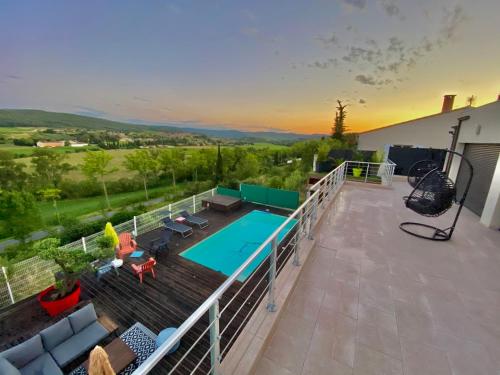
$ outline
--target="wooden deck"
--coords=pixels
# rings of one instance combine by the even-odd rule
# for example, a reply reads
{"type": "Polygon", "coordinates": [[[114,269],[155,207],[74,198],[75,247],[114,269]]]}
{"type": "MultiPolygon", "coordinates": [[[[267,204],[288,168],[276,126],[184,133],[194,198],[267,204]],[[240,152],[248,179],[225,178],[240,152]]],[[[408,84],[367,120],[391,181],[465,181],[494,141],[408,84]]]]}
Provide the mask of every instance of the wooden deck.
{"type": "MultiPolygon", "coordinates": [[[[119,324],[119,334],[136,322],[140,322],[156,333],[167,327],[177,327],[201,305],[226,279],[225,275],[192,262],[178,255],[181,252],[254,209],[268,209],[272,212],[287,215],[287,211],[245,203],[238,211],[225,214],[202,210],[198,215],[207,218],[210,224],[205,230],[195,229],[193,235],[185,239],[175,235],[171,245],[171,252],[160,257],[155,268],[157,276],[156,280],[148,274],[141,286],[137,277],[133,275],[128,264],[121,268],[119,277],[111,273],[106,274],[99,283],[93,274],[82,277],[82,299],[93,301],[98,314],[106,314],[119,324]]],[[[23,341],[61,318],[51,319],[41,310],[36,300],[32,298],[12,306],[0,313],[0,351],[23,341]]],[[[221,344],[221,351],[231,344],[227,340],[236,334],[245,317],[256,304],[259,296],[266,286],[265,282],[261,283],[248,299],[241,310],[236,312],[268,268],[262,266],[221,316],[221,331],[226,329],[221,344]],[[228,322],[236,313],[238,315],[228,327],[228,322]]],[[[208,313],[203,320],[197,323],[183,339],[178,351],[162,360],[152,373],[166,373],[183,355],[208,326],[208,313]]],[[[175,373],[190,373],[209,348],[209,340],[207,332],[175,373]]],[[[243,284],[236,282],[223,297],[220,304],[222,310],[243,284]]],[[[159,236],[156,230],[137,237],[138,244],[146,249],[151,240],[159,236]]],[[[206,373],[209,369],[208,356],[200,368],[200,373],[206,373]]],[[[290,250],[279,248],[281,252],[290,250]]],[[[279,263],[286,257],[285,253],[279,263]]]]}

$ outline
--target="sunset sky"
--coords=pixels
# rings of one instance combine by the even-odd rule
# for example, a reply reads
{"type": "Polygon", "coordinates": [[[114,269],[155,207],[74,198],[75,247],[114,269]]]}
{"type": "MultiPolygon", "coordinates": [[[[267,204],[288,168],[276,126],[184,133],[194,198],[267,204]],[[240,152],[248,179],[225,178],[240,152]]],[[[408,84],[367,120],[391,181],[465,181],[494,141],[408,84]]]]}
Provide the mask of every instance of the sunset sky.
{"type": "Polygon", "coordinates": [[[47,1],[0,0],[0,108],[32,108],[91,115],[115,120],[217,128],[231,128],[258,131],[273,130],[309,133],[330,131],[336,98],[349,103],[347,124],[352,131],[360,131],[439,112],[443,93],[457,94],[456,106],[464,106],[467,96],[477,95],[476,106],[493,101],[500,92],[500,0],[457,1],[405,0],[208,1],[124,0],[47,1]]]}

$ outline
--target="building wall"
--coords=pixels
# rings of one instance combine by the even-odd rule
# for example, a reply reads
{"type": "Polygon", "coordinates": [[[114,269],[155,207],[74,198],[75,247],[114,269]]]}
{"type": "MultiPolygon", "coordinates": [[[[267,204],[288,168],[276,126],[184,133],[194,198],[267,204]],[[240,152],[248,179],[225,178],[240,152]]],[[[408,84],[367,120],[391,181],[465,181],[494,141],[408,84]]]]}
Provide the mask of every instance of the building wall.
{"type": "Polygon", "coordinates": [[[365,150],[369,151],[384,150],[386,145],[406,145],[437,148],[441,149],[450,147],[451,143],[452,137],[449,133],[452,127],[458,123],[458,118],[469,114],[472,108],[463,108],[448,112],[426,117],[406,122],[399,125],[390,126],[359,134],[358,147],[359,150],[365,150]]]}

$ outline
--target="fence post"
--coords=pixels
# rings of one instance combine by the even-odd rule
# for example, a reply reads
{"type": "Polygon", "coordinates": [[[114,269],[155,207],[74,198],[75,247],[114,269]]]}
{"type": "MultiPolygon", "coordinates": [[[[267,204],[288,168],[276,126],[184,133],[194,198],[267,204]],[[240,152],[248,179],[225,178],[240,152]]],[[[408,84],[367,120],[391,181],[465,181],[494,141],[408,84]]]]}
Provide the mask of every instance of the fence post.
{"type": "Polygon", "coordinates": [[[213,305],[209,308],[210,340],[210,356],[212,372],[210,373],[213,375],[220,375],[220,333],[219,320],[220,316],[219,309],[219,300],[216,300],[213,305]]]}
{"type": "Polygon", "coordinates": [[[172,210],[171,212],[172,208],[172,206],[170,203],[168,206],[169,216],[170,220],[172,217],[172,210]]]}
{"type": "Polygon", "coordinates": [[[275,295],[275,290],[276,270],[277,248],[277,239],[275,236],[272,241],[272,249],[270,259],[269,285],[269,291],[267,309],[270,312],[276,312],[275,295]]]}
{"type": "Polygon", "coordinates": [[[12,304],[16,303],[15,302],[15,301],[8,278],[6,269],[7,268],[2,266],[2,269],[6,283],[10,299],[12,304]]]}
{"type": "Polygon", "coordinates": [[[196,212],[196,195],[193,195],[192,199],[193,201],[193,214],[197,213],[196,212]]]}
{"type": "Polygon", "coordinates": [[[83,250],[86,254],[87,250],[85,237],[82,237],[81,239],[83,250]]]}
{"type": "Polygon", "coordinates": [[[137,237],[138,233],[137,228],[137,218],[135,215],[133,218],[134,233],[134,237],[137,237]]]}
{"type": "Polygon", "coordinates": [[[370,162],[369,164],[368,162],[366,171],[365,176],[365,180],[364,182],[366,183],[368,178],[368,174],[370,167],[370,162]]]}

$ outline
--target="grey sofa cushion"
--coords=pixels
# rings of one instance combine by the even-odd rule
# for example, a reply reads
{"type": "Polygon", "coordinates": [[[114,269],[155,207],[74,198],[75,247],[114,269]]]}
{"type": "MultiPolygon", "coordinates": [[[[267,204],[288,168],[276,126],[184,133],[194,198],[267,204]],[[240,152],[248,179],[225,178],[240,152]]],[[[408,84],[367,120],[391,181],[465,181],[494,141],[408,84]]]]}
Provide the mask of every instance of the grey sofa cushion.
{"type": "Polygon", "coordinates": [[[97,320],[97,316],[94,307],[92,303],[91,303],[86,306],[70,315],[69,314],[69,319],[74,332],[75,333],[79,332],[97,320]]]}
{"type": "Polygon", "coordinates": [[[40,335],[37,335],[33,337],[20,344],[1,353],[0,352],[0,356],[5,358],[14,366],[19,369],[23,367],[31,361],[45,353],[45,349],[44,349],[40,335]]]}
{"type": "Polygon", "coordinates": [[[88,350],[92,348],[110,333],[98,322],[95,322],[85,328],[80,332],[71,337],[52,350],[50,352],[60,367],[63,367],[70,362],[86,352],[88,350]]]}
{"type": "Polygon", "coordinates": [[[21,375],[21,372],[15,367],[6,359],[2,357],[0,357],[0,374],[5,375],[21,375]]]}
{"type": "Polygon", "coordinates": [[[55,347],[66,340],[74,334],[69,321],[66,317],[58,322],[40,332],[41,337],[45,348],[48,351],[52,350],[55,347]]]}
{"type": "Polygon", "coordinates": [[[24,367],[20,371],[21,375],[63,375],[63,373],[57,365],[49,353],[46,353],[41,356],[37,358],[24,367]]]}

